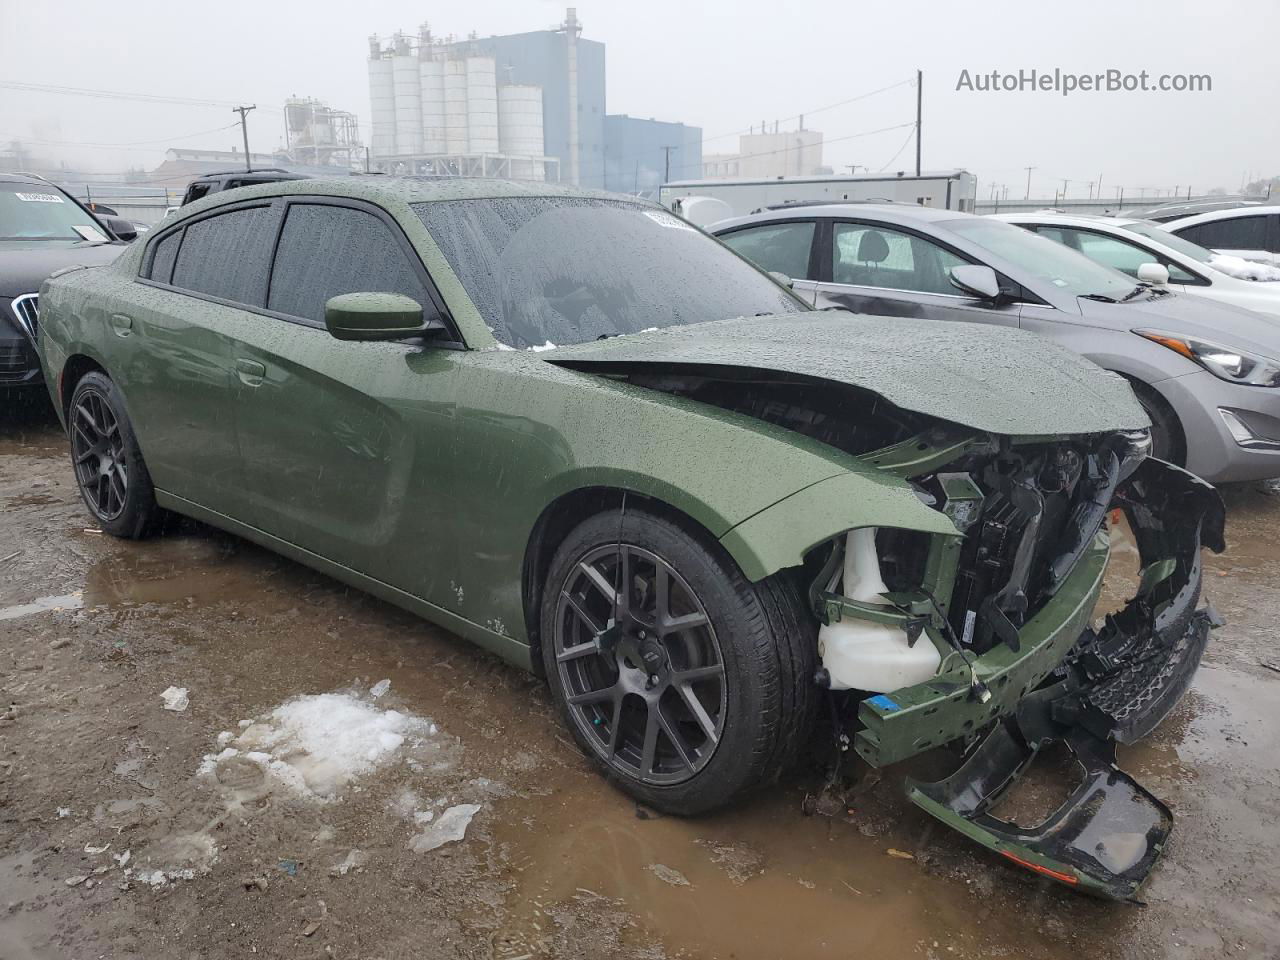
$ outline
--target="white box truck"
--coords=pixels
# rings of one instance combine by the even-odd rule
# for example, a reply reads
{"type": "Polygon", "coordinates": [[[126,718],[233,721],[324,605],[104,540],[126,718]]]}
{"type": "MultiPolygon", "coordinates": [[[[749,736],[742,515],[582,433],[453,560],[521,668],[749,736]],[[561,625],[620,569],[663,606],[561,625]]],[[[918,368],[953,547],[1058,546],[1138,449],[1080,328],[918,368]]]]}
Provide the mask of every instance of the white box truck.
{"type": "Polygon", "coordinates": [[[699,226],[769,208],[798,203],[884,200],[968,212],[975,211],[977,178],[964,169],[923,173],[919,176],[902,173],[888,176],[877,174],[842,176],[781,177],[773,179],[712,179],[676,181],[661,185],[658,199],[661,204],[699,226]]]}

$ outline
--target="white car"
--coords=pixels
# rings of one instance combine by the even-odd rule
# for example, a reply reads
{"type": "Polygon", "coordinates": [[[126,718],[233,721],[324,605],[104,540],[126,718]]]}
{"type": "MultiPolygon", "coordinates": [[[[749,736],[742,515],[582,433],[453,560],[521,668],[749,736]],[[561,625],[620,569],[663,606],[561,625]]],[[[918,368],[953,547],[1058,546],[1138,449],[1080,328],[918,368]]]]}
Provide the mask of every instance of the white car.
{"type": "Polygon", "coordinates": [[[1130,276],[1194,296],[1201,296],[1249,309],[1280,319],[1280,267],[1253,262],[1204,248],[1149,221],[1112,217],[1076,216],[1047,211],[997,215],[993,217],[1031,230],[1130,276]]]}
{"type": "Polygon", "coordinates": [[[1216,251],[1254,261],[1280,266],[1280,205],[1267,205],[1213,211],[1180,218],[1167,222],[1164,227],[1180,237],[1216,251]]]}

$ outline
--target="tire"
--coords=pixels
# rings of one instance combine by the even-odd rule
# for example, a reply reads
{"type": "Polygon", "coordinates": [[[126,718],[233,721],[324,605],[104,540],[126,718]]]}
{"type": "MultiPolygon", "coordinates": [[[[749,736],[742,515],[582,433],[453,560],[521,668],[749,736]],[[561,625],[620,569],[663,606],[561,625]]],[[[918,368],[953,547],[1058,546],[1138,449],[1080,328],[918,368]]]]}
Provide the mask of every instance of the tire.
{"type": "Polygon", "coordinates": [[[1131,380],[1130,383],[1139,402],[1151,421],[1152,449],[1151,454],[1154,458],[1166,461],[1184,467],[1186,460],[1185,440],[1181,426],[1175,414],[1163,399],[1157,395],[1153,389],[1144,384],[1131,380]]]}
{"type": "Polygon", "coordinates": [[[128,539],[140,539],[155,531],[163,520],[164,512],[155,501],[154,488],[119,391],[108,377],[93,370],[76,383],[68,409],[67,420],[74,474],[84,503],[102,529],[113,536],[128,539]]]}
{"type": "Polygon", "coordinates": [[[583,752],[626,793],[662,811],[691,816],[723,806],[754,787],[775,780],[812,734],[819,693],[813,679],[816,668],[816,620],[806,611],[794,586],[777,576],[752,585],[716,542],[639,508],[589,517],[566,537],[549,565],[541,612],[542,661],[562,717],[583,752]],[[626,572],[628,609],[611,628],[609,615],[618,613],[614,585],[621,556],[626,572]]]}

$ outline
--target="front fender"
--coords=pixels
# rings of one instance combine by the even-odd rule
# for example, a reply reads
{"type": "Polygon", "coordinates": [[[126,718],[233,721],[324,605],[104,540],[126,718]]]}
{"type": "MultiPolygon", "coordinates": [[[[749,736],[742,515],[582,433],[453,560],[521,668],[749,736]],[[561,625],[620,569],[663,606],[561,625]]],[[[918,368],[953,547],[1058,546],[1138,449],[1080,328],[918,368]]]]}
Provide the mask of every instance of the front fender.
{"type": "Polygon", "coordinates": [[[786,568],[800,565],[806,553],[821,542],[844,531],[869,526],[898,528],[940,535],[961,536],[952,522],[942,513],[927,507],[903,480],[881,473],[851,471],[814,483],[733,526],[719,540],[753,583],[786,568]]]}

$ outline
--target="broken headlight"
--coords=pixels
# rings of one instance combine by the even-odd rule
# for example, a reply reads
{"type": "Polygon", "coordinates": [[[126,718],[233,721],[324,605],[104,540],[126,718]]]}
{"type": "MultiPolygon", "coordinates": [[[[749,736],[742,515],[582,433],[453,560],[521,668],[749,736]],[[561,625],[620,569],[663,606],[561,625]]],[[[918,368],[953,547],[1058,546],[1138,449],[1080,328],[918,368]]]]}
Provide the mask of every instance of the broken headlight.
{"type": "Polygon", "coordinates": [[[1222,380],[1247,385],[1273,387],[1280,386],[1280,362],[1206,340],[1152,330],[1137,329],[1134,333],[1168,348],[1197,363],[1222,380]]]}

